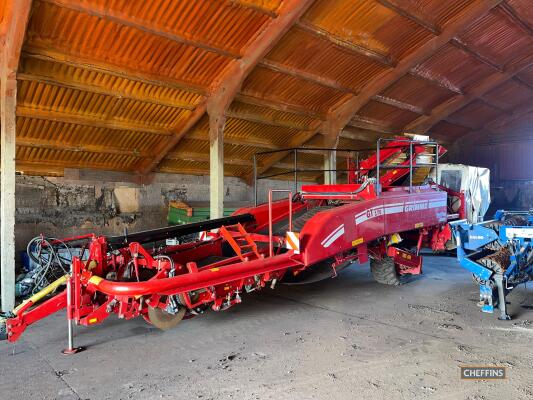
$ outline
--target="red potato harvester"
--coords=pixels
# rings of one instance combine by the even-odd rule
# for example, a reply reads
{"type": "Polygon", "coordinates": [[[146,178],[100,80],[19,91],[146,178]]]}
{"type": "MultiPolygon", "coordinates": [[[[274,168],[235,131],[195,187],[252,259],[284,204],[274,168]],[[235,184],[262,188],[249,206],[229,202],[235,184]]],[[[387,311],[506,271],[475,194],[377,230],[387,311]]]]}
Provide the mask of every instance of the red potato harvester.
{"type": "Polygon", "coordinates": [[[447,221],[464,217],[464,209],[455,214],[448,209],[448,197],[461,195],[433,183],[417,186],[412,185],[413,168],[438,166],[438,156],[446,151],[434,142],[413,141],[401,136],[391,141],[378,141],[378,152],[355,165],[349,159],[348,184],[302,186],[301,192],[273,202],[271,190],[268,203],[240,209],[230,217],[119,236],[90,235],[62,240],[65,244],[82,248],[83,257],[72,258],[71,272],[19,305],[13,312],[4,316],[6,337],[11,342],[17,341],[28,325],[66,308],[69,325],[69,352],[73,352],[71,324],[92,325],[102,322],[113,313],[124,319],[140,317],[159,328],[168,329],[175,326],[184,318],[203,313],[208,309],[223,310],[241,302],[241,293],[263,289],[267,285],[272,288],[280,281],[292,282],[307,279],[310,273],[327,268],[328,276],[335,276],[337,271],[355,262],[366,263],[369,259],[373,276],[380,283],[397,285],[404,274],[421,274],[422,258],[418,253],[421,247],[429,247],[435,251],[443,250],[452,236],[447,221]],[[198,232],[209,232],[209,240],[157,247],[149,244],[198,232]],[[416,160],[433,145],[435,162],[422,164],[416,160]],[[391,186],[395,182],[408,177],[410,186],[391,186]]]}

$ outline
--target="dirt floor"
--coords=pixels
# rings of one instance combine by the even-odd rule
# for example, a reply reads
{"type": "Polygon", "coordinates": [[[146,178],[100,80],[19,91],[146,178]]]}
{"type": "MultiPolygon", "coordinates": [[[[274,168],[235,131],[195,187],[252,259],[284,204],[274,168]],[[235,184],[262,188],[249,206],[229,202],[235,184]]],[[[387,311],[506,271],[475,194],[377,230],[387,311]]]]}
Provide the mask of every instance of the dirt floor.
{"type": "Polygon", "coordinates": [[[243,303],[225,312],[210,312],[203,316],[185,321],[175,330],[164,332],[153,329],[142,320],[123,321],[112,318],[102,325],[90,328],[76,328],[76,344],[88,347],[85,352],[72,356],[61,355],[60,351],[66,344],[65,315],[56,315],[31,327],[15,348],[4,342],[0,345],[0,399],[276,399],[471,399],[533,399],[533,354],[530,347],[533,336],[533,291],[520,287],[510,295],[512,321],[499,321],[495,315],[482,314],[476,306],[478,293],[469,276],[452,257],[425,257],[425,274],[400,287],[381,286],[372,280],[367,266],[351,266],[336,278],[305,286],[281,287],[245,296],[243,303]],[[507,367],[508,380],[461,381],[459,365],[502,365],[507,367]]]}

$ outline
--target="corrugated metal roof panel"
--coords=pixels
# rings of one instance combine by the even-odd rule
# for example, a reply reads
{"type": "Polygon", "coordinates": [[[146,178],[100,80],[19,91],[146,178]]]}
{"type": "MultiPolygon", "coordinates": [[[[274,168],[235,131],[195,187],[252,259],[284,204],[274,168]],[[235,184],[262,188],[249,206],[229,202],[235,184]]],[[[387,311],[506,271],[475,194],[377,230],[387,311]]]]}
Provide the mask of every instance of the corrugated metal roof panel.
{"type": "Polygon", "coordinates": [[[396,59],[400,59],[404,57],[433,36],[429,31],[412,21],[383,6],[374,0],[363,1],[343,0],[318,0],[306,14],[303,19],[354,44],[368,48],[396,59]]]}
{"type": "Polygon", "coordinates": [[[134,156],[84,152],[70,151],[58,149],[48,149],[28,147],[21,146],[17,146],[16,153],[16,158],[17,162],[24,162],[41,163],[45,166],[48,162],[53,165],[63,164],[73,168],[92,168],[105,169],[128,170],[132,170],[141,159],[134,156]]]}
{"type": "Polygon", "coordinates": [[[75,146],[92,145],[102,146],[102,148],[109,147],[121,148],[131,151],[150,152],[159,145],[164,138],[158,135],[122,130],[115,130],[67,123],[61,122],[21,117],[17,117],[17,138],[42,140],[54,143],[59,147],[69,145],[75,146]]]}
{"type": "Polygon", "coordinates": [[[229,113],[252,116],[256,116],[260,118],[263,118],[268,121],[279,122],[293,125],[302,129],[308,129],[316,120],[310,117],[272,109],[242,102],[240,101],[234,101],[229,108],[229,113]]]}
{"type": "Polygon", "coordinates": [[[408,74],[398,80],[398,81],[381,93],[382,96],[403,102],[420,108],[426,112],[428,112],[436,106],[452,97],[454,93],[419,77],[408,74]]]}
{"type": "Polygon", "coordinates": [[[533,9],[532,5],[531,0],[506,0],[506,3],[511,6],[511,7],[520,17],[522,19],[531,27],[533,27],[533,9]]]}
{"type": "Polygon", "coordinates": [[[530,67],[522,71],[518,74],[518,77],[523,80],[528,84],[531,86],[533,86],[533,66],[530,67]]]}
{"type": "Polygon", "coordinates": [[[346,94],[327,87],[312,83],[308,81],[260,67],[256,67],[252,73],[247,77],[240,92],[267,100],[277,101],[300,106],[319,113],[326,114],[329,109],[343,101],[346,94]]]}
{"type": "Polygon", "coordinates": [[[472,49],[478,52],[500,66],[504,66],[530,53],[533,45],[533,38],[516,24],[511,21],[506,13],[499,8],[496,8],[469,28],[466,32],[460,35],[461,40],[472,49]]]}
{"type": "Polygon", "coordinates": [[[198,105],[204,97],[195,93],[168,87],[153,85],[100,72],[92,71],[49,60],[44,60],[22,56],[21,63],[19,69],[19,74],[25,74],[33,76],[37,79],[41,78],[46,79],[50,79],[57,82],[65,82],[73,86],[86,87],[89,91],[92,87],[96,90],[106,91],[118,97],[122,96],[125,97],[130,96],[138,98],[145,98],[150,101],[157,101],[171,105],[179,106],[183,104],[193,106],[198,105]]]}
{"type": "Polygon", "coordinates": [[[479,129],[484,125],[502,115],[501,111],[489,105],[482,101],[478,100],[467,105],[454,113],[447,118],[450,122],[475,129],[479,129]]]}
{"type": "Polygon", "coordinates": [[[89,116],[108,121],[127,121],[138,122],[148,126],[168,128],[174,126],[187,119],[191,112],[183,109],[136,101],[66,88],[30,81],[23,81],[19,83],[18,100],[19,105],[44,110],[51,110],[65,113],[89,116]]]}
{"type": "Polygon", "coordinates": [[[431,137],[439,140],[453,140],[458,138],[464,135],[470,131],[470,128],[465,127],[447,122],[448,121],[441,121],[433,126],[430,131],[429,134],[431,137]]]}
{"type": "Polygon", "coordinates": [[[371,79],[389,68],[369,58],[336,45],[323,38],[315,36],[297,27],[291,30],[265,58],[286,65],[297,68],[316,75],[326,77],[335,81],[344,87],[358,91],[371,79]]]}
{"type": "Polygon", "coordinates": [[[104,7],[108,10],[117,11],[131,19],[146,26],[153,26],[194,41],[235,53],[240,53],[247,44],[264,26],[270,19],[266,14],[252,8],[247,8],[240,6],[235,2],[215,0],[192,1],[188,0],[147,0],[141,1],[119,0],[90,0],[85,2],[90,6],[104,7]]]}
{"type": "Polygon", "coordinates": [[[481,81],[495,72],[492,68],[482,63],[464,51],[448,44],[435,53],[433,56],[413,69],[413,73],[420,75],[422,77],[440,82],[444,86],[456,91],[464,91],[476,83],[481,81]]]}
{"type": "Polygon", "coordinates": [[[448,21],[457,16],[474,2],[474,0],[448,0],[444,1],[440,0],[388,0],[389,2],[402,9],[416,16],[422,20],[429,22],[439,28],[442,28],[448,21]]]}
{"type": "Polygon", "coordinates": [[[237,4],[238,3],[241,3],[245,5],[249,5],[254,6],[273,12],[277,11],[282,3],[282,0],[238,0],[237,4]]]}
{"type": "Polygon", "coordinates": [[[523,103],[529,102],[533,102],[533,90],[527,86],[514,80],[510,80],[497,87],[483,96],[489,103],[503,109],[511,110],[523,103]]]}
{"type": "Polygon", "coordinates": [[[404,110],[382,103],[375,101],[370,101],[356,114],[366,120],[375,121],[380,126],[390,129],[401,129],[409,123],[416,119],[419,115],[410,111],[404,110]]]}
{"type": "Polygon", "coordinates": [[[125,65],[143,72],[155,74],[203,86],[208,87],[232,59],[191,46],[179,43],[132,28],[85,14],[66,9],[47,3],[35,2],[27,34],[27,44],[37,47],[58,49],[69,54],[105,61],[118,66],[125,65]]]}

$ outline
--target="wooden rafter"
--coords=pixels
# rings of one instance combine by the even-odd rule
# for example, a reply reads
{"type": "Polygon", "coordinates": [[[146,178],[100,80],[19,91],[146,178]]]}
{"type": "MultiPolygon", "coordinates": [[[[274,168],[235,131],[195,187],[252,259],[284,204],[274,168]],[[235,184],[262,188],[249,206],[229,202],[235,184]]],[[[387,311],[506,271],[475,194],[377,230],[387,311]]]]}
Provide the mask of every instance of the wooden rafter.
{"type": "Polygon", "coordinates": [[[345,50],[358,55],[362,55],[389,67],[394,67],[398,62],[387,55],[371,49],[355,44],[335,35],[330,32],[304,21],[300,21],[295,25],[300,29],[313,35],[318,38],[323,39],[345,50]]]}
{"type": "Polygon", "coordinates": [[[253,96],[248,94],[244,94],[240,93],[235,96],[235,100],[237,100],[247,104],[259,106],[279,111],[286,112],[322,121],[326,119],[326,116],[321,114],[297,105],[289,104],[279,101],[269,99],[265,99],[253,96]]]}
{"type": "Polygon", "coordinates": [[[72,124],[87,126],[106,129],[132,131],[142,133],[148,133],[158,135],[169,136],[173,134],[171,130],[139,123],[129,121],[117,120],[113,120],[99,119],[94,117],[64,113],[56,111],[44,110],[20,105],[17,109],[17,116],[21,117],[72,124]]]}
{"type": "MultiPolygon", "coordinates": [[[[260,149],[276,150],[280,148],[271,142],[268,138],[256,136],[253,136],[245,138],[233,138],[226,136],[224,142],[231,145],[245,146],[256,147],[260,149]]],[[[205,141],[209,141],[209,138],[205,133],[193,131],[187,134],[187,139],[191,139],[205,141]]]]}
{"type": "MultiPolygon", "coordinates": [[[[109,170],[131,172],[132,168],[128,167],[124,167],[111,163],[100,163],[81,161],[46,160],[33,161],[23,160],[18,160],[17,158],[16,163],[17,167],[16,168],[17,171],[24,172],[25,170],[32,171],[38,168],[43,168],[43,164],[47,167],[53,170],[56,170],[60,168],[71,168],[90,169],[109,170]]],[[[46,168],[42,170],[45,172],[46,168]]]]}
{"type": "MultiPolygon", "coordinates": [[[[485,15],[504,0],[478,0],[463,11],[463,15],[446,25],[439,35],[431,39],[400,61],[393,69],[389,69],[378,75],[365,86],[358,94],[353,96],[335,109],[331,110],[327,120],[315,132],[327,132],[323,147],[332,147],[337,143],[339,134],[344,128],[367,102],[404,76],[414,67],[429,58],[456,36],[467,28],[474,22],[485,15]]],[[[306,141],[297,141],[292,143],[293,147],[301,147],[306,141]]],[[[277,161],[273,156],[271,166],[277,161]]]]}
{"type": "Polygon", "coordinates": [[[437,36],[441,34],[440,28],[433,24],[427,21],[423,16],[415,14],[406,10],[387,0],[377,0],[381,5],[392,10],[398,14],[412,21],[428,30],[432,33],[437,36]]]}
{"type": "Polygon", "coordinates": [[[529,56],[511,65],[503,72],[492,74],[475,87],[463,95],[456,95],[433,109],[429,115],[420,117],[406,126],[404,130],[414,132],[423,133],[427,132],[433,126],[441,120],[474,101],[503,83],[511,79],[517,74],[533,64],[533,56],[529,56]]]}
{"type": "Polygon", "coordinates": [[[240,0],[228,0],[232,3],[244,8],[249,8],[268,16],[271,18],[276,18],[279,14],[275,11],[270,10],[263,7],[253,2],[249,2],[240,0]]]}
{"type": "MultiPolygon", "coordinates": [[[[253,41],[249,43],[246,50],[240,59],[235,59],[215,81],[210,89],[210,94],[205,105],[205,110],[199,108],[197,112],[206,111],[211,115],[224,115],[239,91],[245,79],[257,64],[274,46],[312,4],[314,0],[286,0],[279,9],[277,18],[271,20],[266,28],[261,31],[253,41]]],[[[142,166],[140,172],[147,174],[155,169],[168,153],[172,151],[189,130],[202,116],[198,116],[197,120],[175,134],[158,149],[156,158],[150,163],[142,166]]]]}
{"type": "Polygon", "coordinates": [[[104,154],[124,155],[141,158],[148,158],[152,157],[151,153],[144,151],[144,152],[133,149],[126,149],[118,147],[103,145],[79,144],[72,144],[48,140],[38,139],[36,138],[18,137],[16,142],[17,146],[44,149],[48,149],[75,152],[84,152],[104,154]]]}
{"type": "Polygon", "coordinates": [[[168,107],[172,107],[190,110],[194,110],[195,106],[189,103],[183,101],[167,100],[159,99],[152,97],[139,95],[132,91],[127,91],[120,88],[106,88],[102,86],[82,83],[56,77],[50,77],[36,74],[18,73],[17,76],[17,80],[34,82],[68,89],[77,90],[89,93],[99,94],[116,98],[137,101],[168,107]]]}
{"type": "Polygon", "coordinates": [[[207,91],[204,87],[169,77],[163,77],[160,75],[144,72],[122,65],[116,65],[111,63],[79,56],[74,56],[60,51],[29,45],[25,45],[23,51],[24,57],[34,58],[40,60],[58,63],[89,71],[106,74],[120,78],[139,82],[151,85],[160,86],[178,90],[182,90],[198,94],[205,95],[207,91]]]}
{"type": "Polygon", "coordinates": [[[259,64],[259,65],[280,73],[291,76],[308,81],[312,83],[316,84],[339,91],[347,93],[355,93],[355,90],[344,86],[335,80],[328,78],[324,76],[314,74],[301,69],[289,66],[276,62],[264,59],[259,64]]]}
{"type": "Polygon", "coordinates": [[[307,125],[303,123],[299,123],[277,119],[276,118],[268,117],[263,116],[256,113],[241,112],[235,112],[230,109],[226,112],[226,116],[230,118],[234,118],[266,125],[286,128],[290,129],[294,129],[302,131],[308,129],[307,125]]]}
{"type": "Polygon", "coordinates": [[[500,4],[502,0],[479,0],[463,11],[462,17],[451,22],[445,26],[440,35],[433,38],[428,41],[398,63],[394,69],[380,74],[366,85],[365,87],[358,95],[351,98],[332,112],[330,117],[338,122],[341,126],[345,126],[372,97],[379,94],[406,74],[414,67],[430,57],[457,35],[466,29],[474,22],[485,15],[496,6],[500,4]]]}

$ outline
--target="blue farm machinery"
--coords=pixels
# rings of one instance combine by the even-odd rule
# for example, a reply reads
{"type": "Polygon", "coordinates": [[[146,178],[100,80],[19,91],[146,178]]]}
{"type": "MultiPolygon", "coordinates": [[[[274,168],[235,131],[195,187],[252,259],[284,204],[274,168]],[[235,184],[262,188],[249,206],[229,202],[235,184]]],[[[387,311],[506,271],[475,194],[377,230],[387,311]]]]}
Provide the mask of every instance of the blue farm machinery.
{"type": "Polygon", "coordinates": [[[507,309],[506,297],[516,286],[527,282],[533,278],[533,212],[516,212],[498,211],[493,220],[476,223],[471,223],[465,220],[450,222],[457,244],[457,256],[462,267],[471,272],[475,281],[480,286],[480,300],[479,304],[483,312],[493,313],[495,308],[499,309],[500,314],[499,319],[506,320],[510,319],[507,309]]]}

